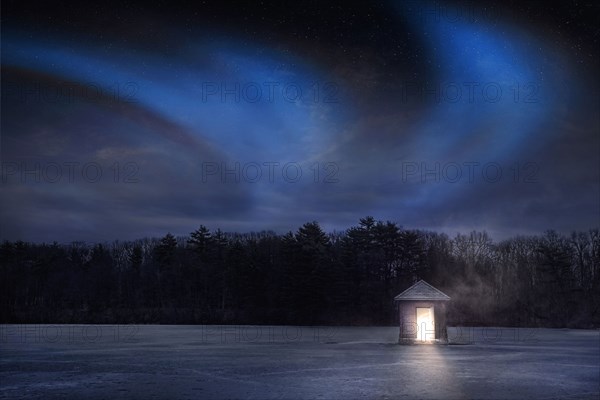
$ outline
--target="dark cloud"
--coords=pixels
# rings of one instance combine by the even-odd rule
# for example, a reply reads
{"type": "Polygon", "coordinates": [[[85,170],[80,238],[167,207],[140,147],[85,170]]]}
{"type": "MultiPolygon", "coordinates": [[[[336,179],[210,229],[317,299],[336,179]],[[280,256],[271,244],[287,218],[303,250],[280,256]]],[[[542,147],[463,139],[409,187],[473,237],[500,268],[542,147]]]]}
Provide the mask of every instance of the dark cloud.
{"type": "Polygon", "coordinates": [[[364,215],[395,221],[406,227],[446,231],[488,230],[496,238],[547,230],[583,230],[600,224],[600,128],[598,119],[597,28],[590,15],[597,14],[597,6],[568,4],[539,7],[538,3],[511,3],[501,9],[486,1],[477,4],[421,2],[270,4],[235,5],[219,2],[181,6],[127,3],[36,5],[32,3],[3,1],[2,32],[2,154],[1,238],[43,241],[106,240],[189,232],[200,224],[240,231],[271,229],[283,232],[315,219],[328,229],[344,229],[364,215]],[[418,7],[455,7],[470,12],[453,22],[444,13],[429,21],[418,7]],[[489,165],[501,167],[502,176],[496,181],[481,171],[489,165]],[[287,90],[301,88],[301,100],[289,101],[287,90]],[[258,86],[263,94],[256,103],[245,98],[258,86]],[[449,98],[454,83],[463,92],[458,102],[449,98]],[[498,102],[486,97],[499,87],[503,96],[498,102]],[[478,88],[470,101],[469,82],[478,88]],[[215,92],[206,100],[207,82],[215,92]],[[277,88],[269,101],[267,87],[277,88]],[[476,166],[472,179],[467,165],[476,166]]]}

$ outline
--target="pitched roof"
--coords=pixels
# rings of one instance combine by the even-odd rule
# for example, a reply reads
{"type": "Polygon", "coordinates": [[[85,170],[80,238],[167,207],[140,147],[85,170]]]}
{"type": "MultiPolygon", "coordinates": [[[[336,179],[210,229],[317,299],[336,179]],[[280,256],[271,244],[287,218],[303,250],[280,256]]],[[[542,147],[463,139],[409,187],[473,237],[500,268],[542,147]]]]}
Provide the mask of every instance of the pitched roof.
{"type": "Polygon", "coordinates": [[[416,283],[395,297],[394,300],[398,301],[407,300],[440,300],[445,301],[450,300],[450,297],[445,294],[424,281],[421,280],[416,283]]]}

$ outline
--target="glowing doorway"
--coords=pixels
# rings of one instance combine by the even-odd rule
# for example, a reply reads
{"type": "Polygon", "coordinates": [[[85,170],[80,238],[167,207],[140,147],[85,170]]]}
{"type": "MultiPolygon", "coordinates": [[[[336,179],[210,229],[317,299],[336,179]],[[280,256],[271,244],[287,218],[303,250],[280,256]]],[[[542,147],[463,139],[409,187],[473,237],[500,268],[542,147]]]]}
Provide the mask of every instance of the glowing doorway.
{"type": "Polygon", "coordinates": [[[422,341],[435,340],[434,317],[433,307],[429,308],[416,308],[417,322],[417,340],[422,341]]]}

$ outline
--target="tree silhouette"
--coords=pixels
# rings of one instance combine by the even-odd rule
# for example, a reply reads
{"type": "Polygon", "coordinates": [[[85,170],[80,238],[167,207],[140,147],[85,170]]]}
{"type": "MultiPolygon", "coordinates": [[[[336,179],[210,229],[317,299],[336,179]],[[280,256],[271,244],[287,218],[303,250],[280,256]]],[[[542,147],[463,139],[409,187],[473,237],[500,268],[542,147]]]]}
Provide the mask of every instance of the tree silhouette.
{"type": "Polygon", "coordinates": [[[161,238],[103,244],[33,244],[20,241],[0,243],[0,322],[7,323],[140,323],[382,324],[396,324],[393,296],[422,278],[448,294],[452,299],[448,306],[450,324],[480,325],[600,327],[600,240],[599,229],[565,235],[550,231],[541,236],[517,237],[494,243],[484,231],[449,238],[446,234],[404,229],[396,223],[367,216],[346,231],[326,234],[316,221],[305,223],[295,232],[277,235],[272,232],[226,233],[219,230],[212,232],[202,225],[187,238],[178,239],[170,233],[161,238]]]}

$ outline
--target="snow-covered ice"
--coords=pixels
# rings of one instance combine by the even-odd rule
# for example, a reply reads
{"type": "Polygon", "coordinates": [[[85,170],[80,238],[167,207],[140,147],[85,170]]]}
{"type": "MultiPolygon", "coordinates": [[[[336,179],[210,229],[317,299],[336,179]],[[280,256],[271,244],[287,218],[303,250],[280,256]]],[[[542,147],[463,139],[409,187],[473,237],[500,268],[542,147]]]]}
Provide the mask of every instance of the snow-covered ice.
{"type": "Polygon", "coordinates": [[[396,345],[398,327],[304,327],[258,326],[0,325],[0,398],[85,399],[306,399],[460,399],[464,398],[507,399],[537,398],[596,399],[600,398],[600,332],[596,330],[489,328],[449,328],[450,345],[396,345]]]}

